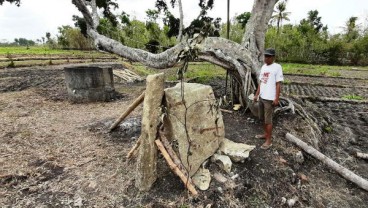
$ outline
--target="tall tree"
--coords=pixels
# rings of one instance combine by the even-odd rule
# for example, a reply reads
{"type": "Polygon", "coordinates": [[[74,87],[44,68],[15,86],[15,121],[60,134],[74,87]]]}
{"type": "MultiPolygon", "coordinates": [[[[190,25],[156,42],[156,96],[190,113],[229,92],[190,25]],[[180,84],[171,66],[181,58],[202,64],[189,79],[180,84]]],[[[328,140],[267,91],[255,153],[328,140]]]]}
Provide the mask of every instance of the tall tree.
{"type": "Polygon", "coordinates": [[[287,2],[283,1],[277,4],[275,13],[277,13],[272,16],[272,19],[276,21],[277,29],[277,33],[279,33],[280,25],[282,25],[282,22],[283,20],[290,21],[290,20],[288,16],[289,14],[290,16],[290,12],[286,12],[286,3],[287,2]]]}
{"type": "MultiPolygon", "coordinates": [[[[239,85],[239,91],[237,94],[239,98],[243,103],[247,102],[247,96],[253,88],[250,77],[251,73],[255,77],[259,75],[260,69],[263,62],[263,54],[265,39],[265,33],[275,5],[278,0],[254,0],[254,5],[252,11],[252,15],[247,25],[247,29],[244,34],[241,44],[236,43],[219,37],[208,37],[208,31],[202,29],[200,34],[194,35],[193,38],[183,40],[173,47],[161,53],[155,54],[139,49],[131,48],[98,33],[97,28],[99,24],[99,18],[96,5],[96,0],[87,1],[85,0],[71,0],[83,15],[87,25],[87,32],[89,36],[93,38],[98,47],[131,60],[140,62],[147,66],[155,68],[166,68],[174,66],[181,60],[185,60],[190,55],[194,55],[197,59],[211,62],[224,68],[230,72],[234,77],[239,85]]],[[[200,4],[201,8],[209,8],[213,7],[213,1],[208,1],[200,0],[200,4]]],[[[200,12],[202,14],[207,12],[200,12]]]]}
{"type": "Polygon", "coordinates": [[[356,23],[358,17],[353,16],[348,19],[348,20],[345,24],[344,31],[345,29],[345,37],[348,43],[358,38],[359,36],[359,29],[356,23]]]}
{"type": "Polygon", "coordinates": [[[12,4],[13,3],[15,3],[15,5],[20,6],[20,1],[22,0],[0,0],[0,4],[1,6],[4,2],[8,2],[12,4]]]}

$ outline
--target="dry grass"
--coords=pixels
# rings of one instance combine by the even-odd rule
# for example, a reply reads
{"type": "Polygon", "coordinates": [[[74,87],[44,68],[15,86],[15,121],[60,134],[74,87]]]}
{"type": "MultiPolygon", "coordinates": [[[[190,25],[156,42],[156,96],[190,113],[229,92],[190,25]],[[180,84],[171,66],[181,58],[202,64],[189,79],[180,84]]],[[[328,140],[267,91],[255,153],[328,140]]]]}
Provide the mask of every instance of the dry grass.
{"type": "MultiPolygon", "coordinates": [[[[99,207],[112,206],[126,197],[133,176],[133,172],[128,170],[135,168],[132,164],[126,163],[125,156],[130,147],[128,143],[118,145],[113,141],[101,137],[88,131],[88,125],[97,121],[106,120],[114,120],[130,102],[122,101],[107,103],[98,103],[79,105],[73,105],[66,101],[62,102],[50,102],[39,96],[32,90],[19,92],[3,93],[0,99],[1,106],[5,107],[0,112],[1,119],[0,148],[1,155],[0,166],[0,175],[4,180],[0,188],[1,195],[0,200],[1,206],[10,205],[18,207],[62,204],[66,206],[81,202],[99,207]],[[26,192],[32,194],[22,195],[26,192]]],[[[141,109],[137,109],[132,115],[138,115],[141,109]]]]}

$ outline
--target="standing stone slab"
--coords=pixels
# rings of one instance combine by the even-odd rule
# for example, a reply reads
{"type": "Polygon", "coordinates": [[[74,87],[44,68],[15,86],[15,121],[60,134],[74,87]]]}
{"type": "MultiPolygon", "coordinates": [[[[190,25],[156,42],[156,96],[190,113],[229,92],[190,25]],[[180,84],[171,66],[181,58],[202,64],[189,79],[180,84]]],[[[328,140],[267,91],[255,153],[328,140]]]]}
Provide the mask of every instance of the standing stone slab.
{"type": "Polygon", "coordinates": [[[188,169],[190,177],[193,175],[204,161],[215,153],[223,139],[225,134],[223,121],[221,113],[215,104],[215,99],[213,91],[210,86],[193,83],[184,83],[184,90],[181,89],[181,85],[179,82],[175,87],[165,89],[165,102],[167,109],[167,116],[165,122],[165,129],[167,129],[168,138],[170,138],[174,144],[178,144],[176,150],[183,164],[188,169]],[[184,101],[182,98],[182,92],[184,92],[184,101]]]}
{"type": "Polygon", "coordinates": [[[139,190],[144,191],[149,190],[157,178],[156,170],[157,154],[157,149],[155,143],[159,122],[160,124],[161,107],[164,91],[164,73],[153,75],[149,75],[147,79],[143,110],[141,132],[140,138],[142,142],[140,146],[137,164],[136,186],[139,190]]]}

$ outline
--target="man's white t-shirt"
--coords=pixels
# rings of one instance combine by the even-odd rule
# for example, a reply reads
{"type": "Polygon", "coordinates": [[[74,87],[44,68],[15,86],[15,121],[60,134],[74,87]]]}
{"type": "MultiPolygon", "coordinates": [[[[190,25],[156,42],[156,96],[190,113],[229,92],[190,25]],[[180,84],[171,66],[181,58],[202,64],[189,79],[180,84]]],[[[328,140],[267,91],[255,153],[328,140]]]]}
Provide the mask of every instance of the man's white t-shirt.
{"type": "Polygon", "coordinates": [[[282,81],[283,81],[283,74],[281,65],[276,63],[274,63],[270,65],[265,64],[262,66],[259,79],[260,81],[260,92],[259,96],[263,99],[268,100],[275,100],[276,96],[276,83],[282,81]]]}

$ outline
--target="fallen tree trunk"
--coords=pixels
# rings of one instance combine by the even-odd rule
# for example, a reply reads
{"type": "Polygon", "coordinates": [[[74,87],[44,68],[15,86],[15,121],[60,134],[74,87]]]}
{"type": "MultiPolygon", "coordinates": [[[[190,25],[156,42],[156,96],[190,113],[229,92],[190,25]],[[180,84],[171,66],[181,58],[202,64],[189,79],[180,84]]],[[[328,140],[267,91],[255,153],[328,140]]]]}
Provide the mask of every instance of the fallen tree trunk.
{"type": "Polygon", "coordinates": [[[158,148],[161,152],[168,164],[171,169],[176,175],[180,177],[180,178],[184,183],[187,188],[194,196],[198,195],[198,193],[195,188],[193,184],[189,182],[188,178],[185,175],[173,161],[164,147],[161,141],[157,139],[155,142],[158,148]]]}
{"type": "Polygon", "coordinates": [[[128,108],[114,123],[109,129],[109,131],[111,131],[115,129],[131,112],[141,103],[143,102],[145,94],[145,90],[128,108]]]}
{"type": "Polygon", "coordinates": [[[368,159],[368,154],[364,153],[357,152],[356,155],[358,158],[367,159],[368,159]]]}
{"type": "Polygon", "coordinates": [[[286,139],[291,142],[298,146],[311,155],[325,164],[330,168],[336,171],[337,172],[346,179],[354,183],[363,189],[367,191],[368,191],[368,181],[342,166],[337,163],[323,154],[307,144],[296,137],[289,133],[286,134],[286,139]]]}

